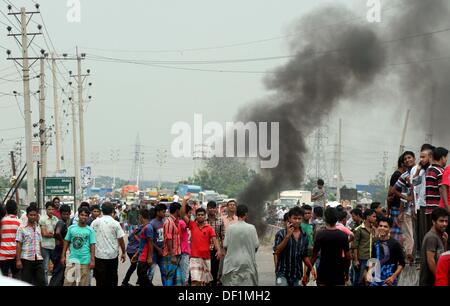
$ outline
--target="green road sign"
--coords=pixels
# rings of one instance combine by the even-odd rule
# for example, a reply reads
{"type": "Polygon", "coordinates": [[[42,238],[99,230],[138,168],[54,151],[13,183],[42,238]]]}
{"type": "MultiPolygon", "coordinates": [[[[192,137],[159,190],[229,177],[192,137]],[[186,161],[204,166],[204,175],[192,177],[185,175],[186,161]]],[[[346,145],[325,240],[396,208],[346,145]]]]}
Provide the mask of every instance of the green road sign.
{"type": "Polygon", "coordinates": [[[75,177],[45,177],[44,180],[44,196],[74,196],[75,192],[75,177]]]}

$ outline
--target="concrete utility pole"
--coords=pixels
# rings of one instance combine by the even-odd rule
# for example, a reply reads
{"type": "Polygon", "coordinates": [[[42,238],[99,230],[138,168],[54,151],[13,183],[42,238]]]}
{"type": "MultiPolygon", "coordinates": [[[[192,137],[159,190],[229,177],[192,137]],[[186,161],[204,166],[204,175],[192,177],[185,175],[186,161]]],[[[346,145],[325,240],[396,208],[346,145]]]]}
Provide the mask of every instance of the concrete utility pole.
{"type": "MultiPolygon", "coordinates": [[[[16,177],[16,168],[14,152],[15,151],[11,151],[10,154],[11,158],[11,162],[12,170],[13,177],[16,177]]],[[[18,190],[15,194],[16,202],[19,206],[20,204],[19,191],[18,193],[18,190]]]]}
{"type": "Polygon", "coordinates": [[[337,177],[337,202],[340,202],[341,195],[340,192],[342,176],[341,171],[342,148],[342,119],[339,119],[339,127],[338,146],[338,172],[337,177]]]}
{"type": "MultiPolygon", "coordinates": [[[[43,178],[47,176],[47,146],[46,125],[45,102],[45,54],[42,54],[40,61],[40,85],[39,94],[40,92],[39,99],[39,132],[41,152],[41,176],[39,179],[42,183],[43,178]]],[[[43,53],[43,50],[40,52],[43,53]]]]}
{"type": "Polygon", "coordinates": [[[26,153],[27,171],[27,202],[30,203],[34,200],[34,170],[32,158],[32,130],[31,113],[30,96],[29,73],[28,48],[27,23],[26,12],[24,6],[21,9],[21,25],[22,37],[23,67],[24,101],[25,130],[26,153]]]}
{"type": "Polygon", "coordinates": [[[34,14],[39,14],[39,4],[34,5],[38,11],[30,12],[26,11],[25,7],[21,7],[20,12],[11,12],[12,6],[8,5],[9,15],[14,16],[20,25],[21,33],[17,34],[11,33],[12,27],[8,26],[7,29],[9,33],[8,36],[13,37],[22,49],[22,57],[18,58],[14,58],[8,57],[11,55],[11,51],[7,49],[8,60],[14,60],[22,67],[23,75],[23,86],[25,130],[27,173],[27,203],[35,201],[34,172],[34,167],[32,157],[32,124],[30,98],[30,67],[40,58],[29,58],[28,53],[28,49],[36,35],[42,34],[41,32],[42,26],[38,25],[39,33],[27,33],[27,26],[34,14]],[[31,42],[28,41],[28,36],[32,36],[31,42]],[[30,59],[34,60],[30,65],[29,61],[30,59]],[[16,37],[21,36],[21,41],[16,37]],[[17,60],[22,60],[22,65],[21,63],[17,60]],[[20,15],[20,19],[16,16],[20,15]],[[28,19],[27,15],[31,15],[28,19]]]}
{"type": "Polygon", "coordinates": [[[72,90],[69,99],[70,104],[71,102],[72,108],[72,118],[73,150],[74,166],[76,190],[76,194],[74,203],[76,208],[78,208],[77,201],[81,195],[80,190],[81,186],[80,173],[80,167],[78,158],[79,156],[78,151],[77,140],[78,136],[77,135],[76,112],[75,102],[73,100],[73,92],[72,90]]]}
{"type": "Polygon", "coordinates": [[[85,147],[84,126],[84,119],[83,96],[83,84],[81,72],[81,64],[82,56],[84,59],[84,54],[80,56],[78,51],[78,47],[76,47],[77,63],[77,67],[78,75],[77,73],[78,93],[79,115],[80,142],[80,163],[82,167],[86,166],[85,159],[85,147]]]}
{"type": "Polygon", "coordinates": [[[61,171],[61,162],[63,158],[61,151],[62,146],[61,135],[60,120],[60,116],[58,96],[58,91],[56,73],[56,64],[55,55],[53,52],[52,57],[52,66],[53,88],[54,115],[55,131],[56,154],[56,171],[61,171]]]}
{"type": "Polygon", "coordinates": [[[408,108],[405,121],[404,126],[402,133],[402,138],[401,138],[399,154],[398,156],[401,156],[405,150],[405,143],[406,133],[407,131],[410,114],[410,110],[408,108]]]}
{"type": "Polygon", "coordinates": [[[111,161],[113,165],[113,181],[112,185],[113,193],[116,186],[116,164],[119,159],[119,149],[113,150],[112,148],[111,150],[111,161]]]}

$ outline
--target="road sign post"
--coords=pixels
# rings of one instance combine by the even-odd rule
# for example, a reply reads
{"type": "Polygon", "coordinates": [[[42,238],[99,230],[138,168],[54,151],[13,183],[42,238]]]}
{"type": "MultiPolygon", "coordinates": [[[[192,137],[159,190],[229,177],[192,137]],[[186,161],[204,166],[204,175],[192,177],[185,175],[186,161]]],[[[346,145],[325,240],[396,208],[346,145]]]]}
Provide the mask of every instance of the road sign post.
{"type": "Polygon", "coordinates": [[[75,177],[45,177],[43,180],[43,191],[44,197],[47,196],[53,197],[58,196],[72,196],[74,199],[74,205],[73,209],[75,210],[76,206],[75,203],[76,199],[76,195],[75,193],[76,189],[75,182],[75,177]]]}

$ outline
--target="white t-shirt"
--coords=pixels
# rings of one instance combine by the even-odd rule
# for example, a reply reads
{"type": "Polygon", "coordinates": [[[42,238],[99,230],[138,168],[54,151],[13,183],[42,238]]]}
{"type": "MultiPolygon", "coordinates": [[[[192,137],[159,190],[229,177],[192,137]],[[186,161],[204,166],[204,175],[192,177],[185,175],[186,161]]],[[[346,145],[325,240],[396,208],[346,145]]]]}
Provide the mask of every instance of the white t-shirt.
{"type": "Polygon", "coordinates": [[[173,198],[173,202],[179,202],[179,196],[178,195],[174,195],[173,198]]]}
{"type": "Polygon", "coordinates": [[[115,220],[109,215],[105,215],[101,218],[98,218],[92,222],[91,226],[96,234],[96,240],[95,257],[102,259],[116,259],[119,255],[119,246],[118,239],[123,238],[125,234],[120,225],[120,223],[115,220]]]}

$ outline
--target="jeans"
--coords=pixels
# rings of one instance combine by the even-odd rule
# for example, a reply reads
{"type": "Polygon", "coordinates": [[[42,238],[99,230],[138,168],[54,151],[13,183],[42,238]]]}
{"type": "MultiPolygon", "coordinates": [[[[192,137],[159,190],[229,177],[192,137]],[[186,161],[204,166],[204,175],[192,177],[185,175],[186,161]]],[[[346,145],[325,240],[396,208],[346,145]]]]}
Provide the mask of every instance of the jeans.
{"type": "Polygon", "coordinates": [[[35,286],[45,286],[44,276],[43,261],[44,260],[38,260],[32,261],[24,259],[21,259],[22,265],[23,267],[21,273],[21,277],[22,281],[26,282],[35,286]]]}
{"type": "Polygon", "coordinates": [[[96,286],[101,287],[116,287],[118,283],[118,257],[111,259],[102,259],[95,257],[95,261],[94,276],[96,280],[96,286]]]}
{"type": "Polygon", "coordinates": [[[358,269],[353,263],[353,278],[352,282],[353,286],[359,286],[363,285],[364,281],[363,278],[365,273],[364,273],[367,266],[367,260],[360,259],[359,262],[360,262],[360,266],[358,269]]]}
{"type": "Polygon", "coordinates": [[[300,280],[298,279],[289,279],[289,280],[285,277],[284,277],[281,276],[276,278],[276,286],[284,286],[295,287],[300,286],[300,280]]]}
{"type": "Polygon", "coordinates": [[[20,278],[20,269],[19,271],[16,267],[16,259],[10,259],[8,260],[2,260],[0,261],[0,265],[1,273],[5,276],[9,276],[9,272],[11,271],[11,274],[13,278],[18,279],[20,278]]]}
{"type": "Polygon", "coordinates": [[[44,277],[45,285],[48,286],[48,267],[49,263],[53,256],[53,251],[55,250],[50,249],[42,248],[43,265],[44,271],[44,277]]]}
{"type": "Polygon", "coordinates": [[[128,285],[129,282],[132,275],[135,271],[137,267],[137,262],[133,263],[131,260],[134,254],[132,253],[127,253],[128,256],[130,260],[131,264],[121,284],[128,285]]]}

